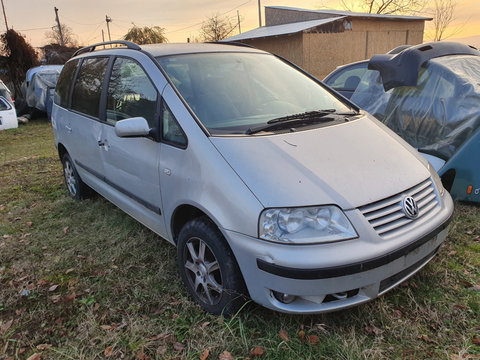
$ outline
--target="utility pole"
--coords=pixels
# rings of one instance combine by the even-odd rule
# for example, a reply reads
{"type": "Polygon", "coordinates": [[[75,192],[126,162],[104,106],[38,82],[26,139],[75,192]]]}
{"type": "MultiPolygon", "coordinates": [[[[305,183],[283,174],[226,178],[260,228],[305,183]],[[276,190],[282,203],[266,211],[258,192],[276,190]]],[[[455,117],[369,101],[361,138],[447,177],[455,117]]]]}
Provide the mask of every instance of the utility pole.
{"type": "Polygon", "coordinates": [[[2,7],[5,23],[6,28],[7,32],[9,30],[7,20],[4,4],[3,0],[1,0],[2,7]]]}
{"type": "Polygon", "coordinates": [[[111,41],[111,37],[110,33],[109,22],[113,21],[112,20],[109,16],[108,18],[108,15],[106,15],[106,19],[107,29],[108,33],[109,41],[111,41]]]}
{"type": "Polygon", "coordinates": [[[237,14],[238,22],[239,33],[241,33],[241,26],[240,21],[239,10],[237,10],[237,14]]]}
{"type": "Polygon", "coordinates": [[[261,0],[258,0],[258,4],[259,20],[259,27],[263,26],[262,25],[261,10],[261,0]]]}
{"type": "MultiPolygon", "coordinates": [[[[55,12],[56,16],[56,20],[58,28],[58,32],[60,37],[60,41],[62,46],[65,46],[63,35],[62,31],[61,26],[58,15],[58,8],[54,7],[55,12]]],[[[3,4],[3,0],[2,0],[2,4],[3,4]]]]}

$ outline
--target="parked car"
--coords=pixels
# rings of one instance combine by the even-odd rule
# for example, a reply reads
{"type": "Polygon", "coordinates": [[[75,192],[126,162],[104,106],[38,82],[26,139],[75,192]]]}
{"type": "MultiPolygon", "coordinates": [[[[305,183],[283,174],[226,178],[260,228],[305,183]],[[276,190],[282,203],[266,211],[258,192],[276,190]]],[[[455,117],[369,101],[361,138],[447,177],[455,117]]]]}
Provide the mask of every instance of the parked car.
{"type": "MultiPolygon", "coordinates": [[[[350,99],[355,91],[361,80],[364,75],[369,72],[368,67],[368,60],[363,60],[338,67],[327,76],[323,81],[326,84],[347,98],[350,99]]],[[[401,45],[388,52],[388,54],[397,54],[410,46],[408,45],[401,45]]]]}
{"type": "Polygon", "coordinates": [[[271,54],[253,48],[228,44],[162,44],[141,46],[121,40],[123,47],[102,49],[102,43],[81,49],[66,64],[57,83],[52,119],[56,143],[70,197],[77,199],[86,196],[91,188],[177,247],[179,273],[190,295],[206,310],[215,314],[236,312],[246,295],[263,306],[287,313],[315,313],[342,309],[366,302],[388,291],[415,273],[431,260],[446,237],[454,205],[434,170],[417,152],[382,124],[306,73],[271,54]]]}
{"type": "Polygon", "coordinates": [[[54,91],[58,78],[63,67],[63,65],[43,65],[32,68],[27,71],[25,81],[22,85],[22,93],[30,112],[38,111],[46,114],[50,119],[53,102],[53,97],[54,91]]]}
{"type": "Polygon", "coordinates": [[[4,130],[18,127],[18,122],[16,113],[15,109],[11,103],[7,99],[0,95],[0,130],[4,130]]]}
{"type": "Polygon", "coordinates": [[[435,167],[453,198],[465,201],[480,202],[480,167],[472,160],[480,157],[480,52],[476,49],[463,44],[451,42],[438,42],[423,44],[409,48],[396,55],[375,55],[369,62],[369,70],[363,77],[351,100],[361,107],[375,116],[423,154],[435,167]]]}

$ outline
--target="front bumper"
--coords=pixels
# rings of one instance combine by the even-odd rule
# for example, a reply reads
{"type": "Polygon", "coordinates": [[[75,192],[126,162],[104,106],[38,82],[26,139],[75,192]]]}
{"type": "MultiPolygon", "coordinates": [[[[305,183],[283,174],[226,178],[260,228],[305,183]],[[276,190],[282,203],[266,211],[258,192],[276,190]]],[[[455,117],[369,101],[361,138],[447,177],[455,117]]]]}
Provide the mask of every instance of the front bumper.
{"type": "Polygon", "coordinates": [[[386,253],[363,261],[344,261],[337,266],[315,267],[302,267],[305,263],[311,264],[316,260],[317,264],[321,264],[323,259],[329,260],[333,257],[348,259],[350,253],[358,252],[356,240],[341,242],[334,245],[296,246],[270,243],[230,231],[225,231],[231,247],[237,259],[251,297],[256,302],[268,308],[287,313],[300,313],[304,314],[326,312],[347,308],[366,302],[386,292],[417,272],[433,258],[447,235],[451,216],[445,222],[423,237],[386,253]],[[288,304],[278,301],[273,292],[294,295],[296,300],[288,304]],[[278,259],[289,259],[289,266],[277,263],[278,259]]]}

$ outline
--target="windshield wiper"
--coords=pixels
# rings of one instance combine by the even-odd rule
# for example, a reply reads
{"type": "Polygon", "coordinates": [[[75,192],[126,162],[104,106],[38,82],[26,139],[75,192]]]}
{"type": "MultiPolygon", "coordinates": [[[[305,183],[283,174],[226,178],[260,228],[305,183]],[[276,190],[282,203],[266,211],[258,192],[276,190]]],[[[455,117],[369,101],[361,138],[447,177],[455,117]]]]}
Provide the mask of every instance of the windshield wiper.
{"type": "Polygon", "coordinates": [[[316,118],[320,118],[325,116],[336,112],[336,110],[334,109],[324,109],[326,110],[322,110],[310,111],[302,113],[285,116],[273,119],[268,121],[267,124],[273,124],[281,122],[284,122],[292,120],[309,119],[316,118]]]}
{"type": "Polygon", "coordinates": [[[323,123],[328,122],[336,120],[331,117],[323,117],[318,115],[316,116],[312,116],[298,117],[296,116],[288,119],[278,118],[282,120],[274,119],[269,121],[265,124],[257,126],[258,127],[249,128],[246,132],[247,135],[251,135],[259,132],[271,130],[292,129],[294,132],[294,126],[303,125],[310,125],[316,123],[323,123]],[[275,122],[271,123],[270,121],[275,121],[275,122]]]}

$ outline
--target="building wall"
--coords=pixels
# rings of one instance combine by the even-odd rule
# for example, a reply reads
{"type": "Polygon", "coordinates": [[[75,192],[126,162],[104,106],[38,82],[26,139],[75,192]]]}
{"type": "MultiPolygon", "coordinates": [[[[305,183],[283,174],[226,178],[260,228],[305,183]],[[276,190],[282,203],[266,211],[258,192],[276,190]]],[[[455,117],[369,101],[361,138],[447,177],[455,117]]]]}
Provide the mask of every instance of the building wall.
{"type": "Polygon", "coordinates": [[[324,14],[320,13],[299,11],[284,9],[278,9],[267,7],[265,7],[265,25],[268,26],[278,25],[296,22],[323,19],[327,18],[336,17],[336,15],[324,14]]]}
{"type": "Polygon", "coordinates": [[[273,53],[285,58],[298,66],[303,67],[304,56],[303,53],[303,38],[302,33],[283,36],[243,40],[242,42],[263,50],[273,53]]]}

